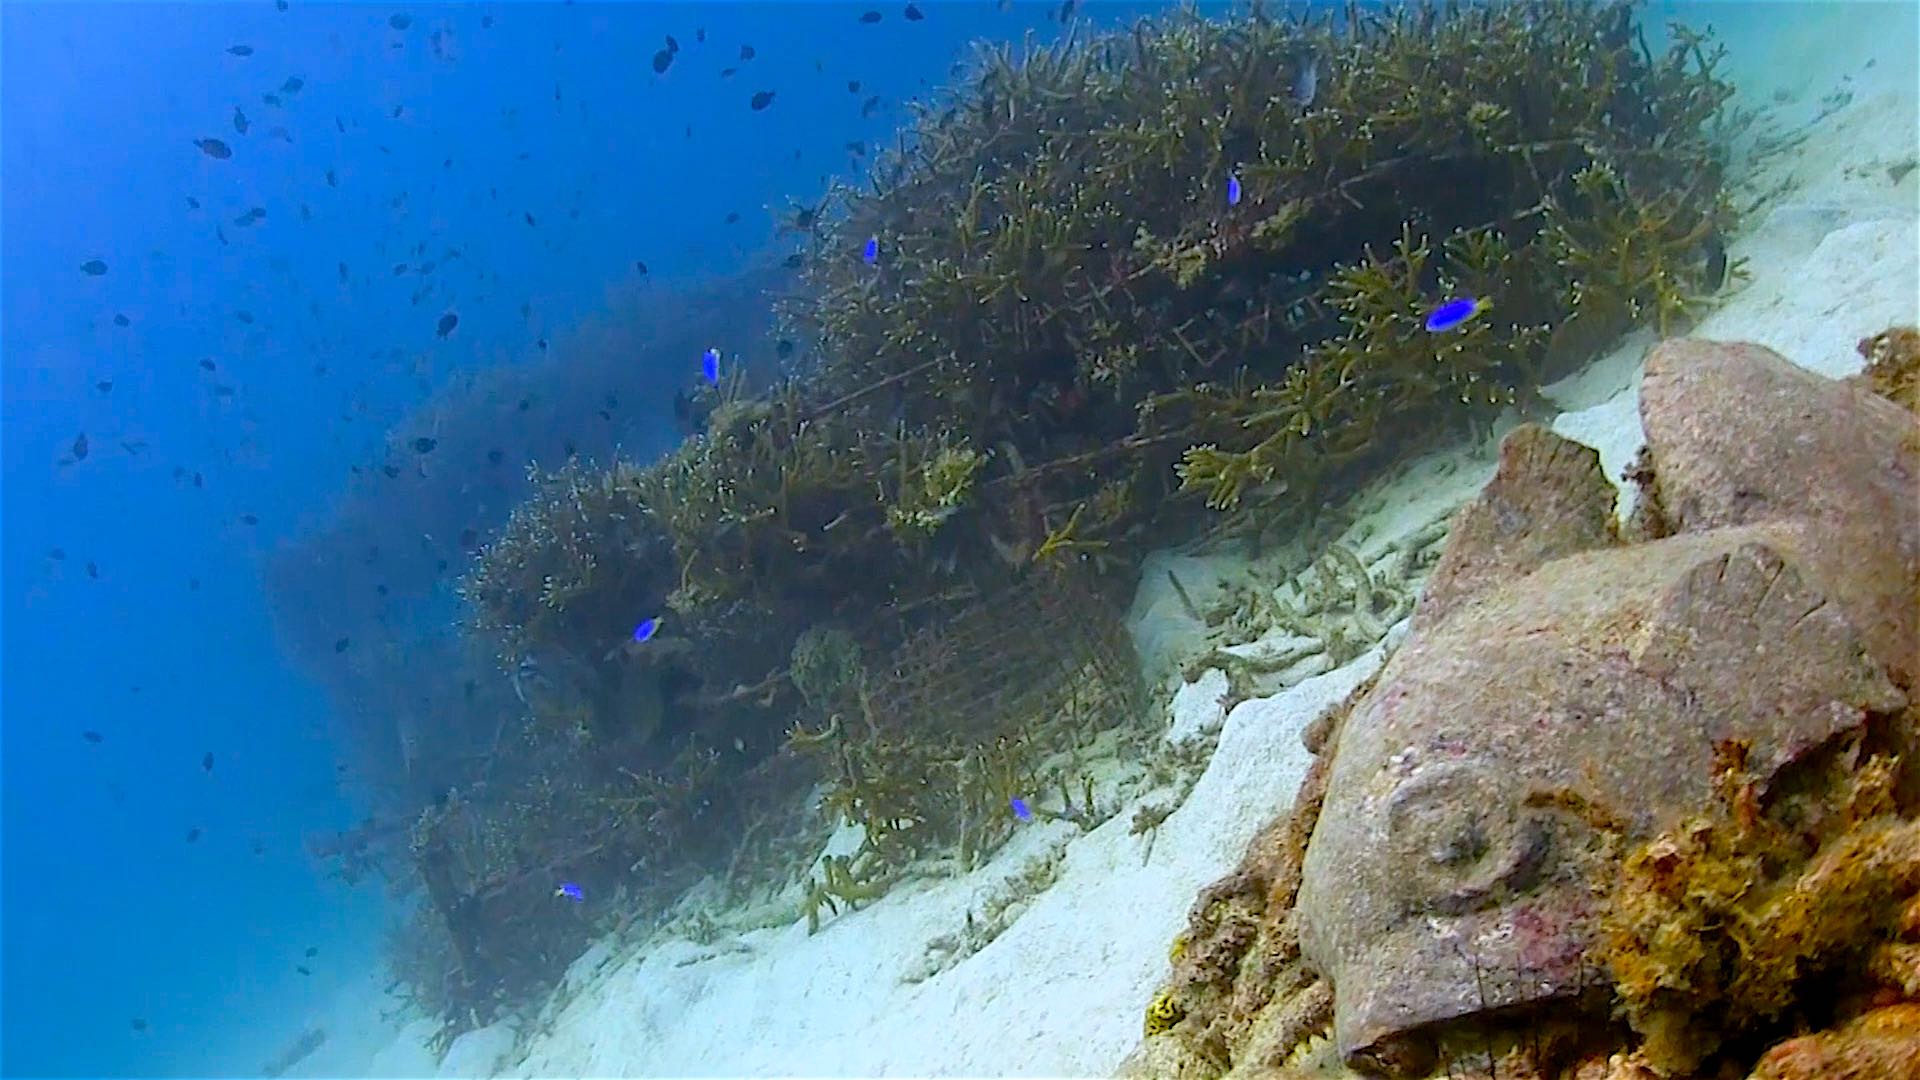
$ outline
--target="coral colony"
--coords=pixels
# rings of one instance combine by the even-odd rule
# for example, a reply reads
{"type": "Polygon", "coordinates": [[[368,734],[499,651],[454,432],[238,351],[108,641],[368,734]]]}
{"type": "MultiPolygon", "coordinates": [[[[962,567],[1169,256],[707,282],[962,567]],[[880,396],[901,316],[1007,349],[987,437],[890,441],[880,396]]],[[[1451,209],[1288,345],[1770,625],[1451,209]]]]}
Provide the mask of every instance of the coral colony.
{"type": "MultiPolygon", "coordinates": [[[[1256,510],[1271,528],[1305,527],[1335,491],[1509,405],[1628,327],[1684,321],[1704,304],[1712,253],[1732,221],[1710,125],[1729,95],[1713,46],[1681,29],[1663,52],[1646,51],[1621,8],[1572,2],[1385,10],[1342,23],[1258,13],[1216,22],[1186,11],[1054,48],[985,48],[965,81],[913,123],[914,153],[792,215],[800,288],[780,307],[778,337],[809,357],[791,376],[753,386],[709,347],[692,382],[707,409],[699,433],[653,463],[579,461],[534,474],[534,492],[477,551],[460,584],[466,630],[510,673],[531,717],[524,740],[497,739],[487,778],[426,808],[411,835],[440,959],[418,964],[421,1001],[467,1027],[548,985],[586,940],[586,921],[553,918],[554,876],[595,895],[661,904],[720,867],[729,896],[796,882],[797,901],[772,914],[821,928],[928,859],[973,867],[1031,819],[1091,825],[1115,809],[1056,755],[1138,711],[1140,677],[1116,599],[1145,552],[1256,510]],[[821,830],[840,820],[864,826],[861,849],[815,864],[821,830]]],[[[1369,582],[1381,606],[1352,618],[1385,619],[1399,594],[1369,582]]]]}

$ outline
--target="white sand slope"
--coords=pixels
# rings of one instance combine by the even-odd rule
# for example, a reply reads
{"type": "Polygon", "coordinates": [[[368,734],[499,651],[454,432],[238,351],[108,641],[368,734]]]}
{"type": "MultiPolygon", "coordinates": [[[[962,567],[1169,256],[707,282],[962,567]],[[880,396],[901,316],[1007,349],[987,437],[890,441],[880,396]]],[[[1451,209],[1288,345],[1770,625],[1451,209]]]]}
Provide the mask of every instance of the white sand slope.
{"type": "MultiPolygon", "coordinates": [[[[834,919],[811,937],[801,923],[701,946],[673,942],[643,955],[617,956],[601,948],[573,967],[569,1002],[541,1032],[520,1041],[506,1028],[468,1033],[440,1065],[441,1075],[1017,1076],[1109,1074],[1138,1041],[1141,1009],[1166,969],[1166,950],[1198,888],[1230,869],[1255,830],[1288,803],[1307,760],[1298,731],[1378,666],[1378,647],[1347,665],[1218,715],[1224,678],[1213,675],[1178,694],[1174,722],[1183,736],[1219,726],[1219,746],[1188,799],[1160,828],[1151,849],[1128,829],[1133,810],[1166,794],[1140,796],[1089,834],[1058,822],[1022,829],[991,865],[967,877],[903,886],[870,908],[834,919]],[[1001,882],[1038,860],[1058,859],[1057,878],[987,947],[923,981],[929,942],[959,929],[1001,882]]],[[[1750,220],[1733,248],[1751,274],[1694,333],[1704,337],[1761,342],[1816,370],[1837,375],[1859,369],[1854,341],[1893,323],[1920,320],[1920,169],[1894,179],[1920,140],[1912,68],[1913,6],[1780,5],[1798,21],[1791,40],[1733,38],[1736,48],[1761,42],[1735,71],[1789,146],[1744,172],[1738,199],[1750,220]]],[[[1617,477],[1641,444],[1634,394],[1650,335],[1640,335],[1553,390],[1558,431],[1601,448],[1608,473],[1617,477]]],[[[1377,550],[1470,496],[1491,471],[1490,445],[1462,448],[1405,471],[1374,496],[1379,509],[1349,534],[1356,548],[1377,550]]],[[[1163,580],[1172,567],[1197,598],[1249,569],[1243,561],[1167,556],[1147,571],[1132,622],[1156,685],[1208,643],[1163,580]]],[[[416,1027],[363,1071],[389,1075],[421,1067],[416,1027]]]]}

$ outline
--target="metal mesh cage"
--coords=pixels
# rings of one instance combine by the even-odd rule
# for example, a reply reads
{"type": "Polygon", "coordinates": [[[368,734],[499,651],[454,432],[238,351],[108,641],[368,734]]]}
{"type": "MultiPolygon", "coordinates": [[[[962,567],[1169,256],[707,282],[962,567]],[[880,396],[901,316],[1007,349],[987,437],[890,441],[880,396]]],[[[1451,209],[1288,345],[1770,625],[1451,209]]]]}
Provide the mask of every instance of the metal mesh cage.
{"type": "Polygon", "coordinates": [[[913,632],[884,658],[869,662],[869,701],[872,716],[887,726],[916,732],[993,734],[1060,711],[1070,699],[1097,693],[1130,709],[1139,704],[1140,670],[1118,606],[1078,577],[1061,574],[1042,580],[1028,580],[974,601],[947,618],[913,632]]]}

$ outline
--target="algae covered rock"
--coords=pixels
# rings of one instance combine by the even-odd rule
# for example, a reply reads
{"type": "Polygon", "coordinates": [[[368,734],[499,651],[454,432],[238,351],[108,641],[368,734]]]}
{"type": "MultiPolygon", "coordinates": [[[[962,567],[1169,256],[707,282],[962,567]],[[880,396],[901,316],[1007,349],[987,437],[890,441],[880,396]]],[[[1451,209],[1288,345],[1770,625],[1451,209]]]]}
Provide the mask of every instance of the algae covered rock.
{"type": "Polygon", "coordinates": [[[1911,674],[1899,662],[1915,656],[1912,554],[1920,542],[1914,504],[1890,505],[1904,477],[1911,476],[1911,417],[1842,384],[1807,374],[1759,347],[1670,343],[1650,361],[1642,403],[1656,488],[1678,534],[1641,545],[1617,545],[1608,527],[1611,500],[1591,453],[1536,428],[1509,435],[1498,476],[1459,517],[1416,629],[1342,727],[1294,910],[1305,960],[1334,983],[1335,1044],[1349,1063],[1395,1073],[1433,1060],[1422,1048],[1443,1026],[1512,1009],[1592,996],[1606,984],[1593,953],[1602,900],[1624,850],[1712,802],[1716,746],[1740,745],[1759,792],[1783,769],[1905,707],[1911,674]]]}
{"type": "Polygon", "coordinates": [[[1884,1078],[1920,1076],[1920,1004],[1902,1003],[1877,1009],[1851,1021],[1835,1031],[1822,1032],[1790,1040],[1770,1049],[1750,1076],[1750,1080],[1878,1080],[1884,1078]]]}

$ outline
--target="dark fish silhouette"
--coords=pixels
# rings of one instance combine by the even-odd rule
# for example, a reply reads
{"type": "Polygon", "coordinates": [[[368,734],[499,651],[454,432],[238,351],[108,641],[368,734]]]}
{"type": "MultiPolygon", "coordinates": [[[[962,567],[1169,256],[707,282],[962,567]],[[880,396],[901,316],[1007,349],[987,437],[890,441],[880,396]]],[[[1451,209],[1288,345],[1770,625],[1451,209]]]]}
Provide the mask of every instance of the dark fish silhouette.
{"type": "Polygon", "coordinates": [[[83,460],[89,455],[89,441],[86,434],[82,433],[75,437],[70,447],[71,458],[76,461],[83,460]]]}
{"type": "Polygon", "coordinates": [[[214,765],[214,756],[212,752],[208,751],[203,756],[201,763],[203,770],[210,773],[213,769],[214,765]]]}
{"type": "Polygon", "coordinates": [[[437,447],[437,440],[431,437],[421,436],[412,440],[411,447],[418,454],[424,454],[429,453],[437,447]]]}
{"type": "Polygon", "coordinates": [[[196,826],[189,829],[185,837],[185,842],[189,843],[193,843],[198,841],[202,835],[202,829],[196,826]]]}
{"type": "Polygon", "coordinates": [[[880,22],[883,17],[879,11],[873,10],[869,10],[859,16],[859,22],[866,24],[872,24],[880,22]]]}
{"type": "Polygon", "coordinates": [[[334,647],[336,654],[343,653],[349,648],[351,643],[350,638],[344,636],[335,640],[334,647]]]}
{"type": "Polygon", "coordinates": [[[1709,234],[1706,241],[1705,283],[1709,292],[1716,292],[1725,286],[1729,269],[1729,260],[1725,244],[1719,233],[1716,231],[1709,234]]]}
{"type": "Polygon", "coordinates": [[[243,135],[247,133],[250,125],[248,120],[243,111],[235,105],[232,122],[236,132],[243,135]]]}
{"type": "Polygon", "coordinates": [[[670,67],[674,59],[674,50],[663,48],[655,53],[652,59],[652,69],[657,74],[664,74],[670,67]]]}
{"type": "Polygon", "coordinates": [[[451,312],[441,315],[436,326],[437,336],[444,339],[457,327],[459,320],[457,314],[451,312]]]}
{"type": "Polygon", "coordinates": [[[753,111],[760,111],[766,109],[773,101],[775,97],[775,91],[762,90],[755,93],[750,100],[750,106],[753,111]]]}
{"type": "Polygon", "coordinates": [[[254,50],[251,46],[244,44],[235,44],[225,50],[230,54],[239,57],[245,57],[253,55],[254,50]]]}
{"type": "Polygon", "coordinates": [[[413,19],[411,15],[406,13],[396,13],[389,16],[388,24],[393,30],[404,31],[412,25],[413,19]]]}
{"type": "Polygon", "coordinates": [[[82,272],[89,276],[102,276],[108,272],[108,264],[97,258],[86,261],[79,266],[82,272]]]}
{"type": "Polygon", "coordinates": [[[217,160],[223,160],[231,158],[232,154],[231,148],[222,140],[215,138],[202,138],[194,141],[194,144],[208,156],[217,160]]]}
{"type": "Polygon", "coordinates": [[[1303,109],[1309,107],[1315,99],[1319,82],[1319,73],[1320,61],[1317,54],[1308,53],[1299,64],[1290,87],[1290,96],[1295,105],[1303,109]]]}
{"type": "Polygon", "coordinates": [[[89,729],[82,732],[82,736],[88,743],[97,744],[104,742],[104,736],[101,732],[89,729]]]}
{"type": "Polygon", "coordinates": [[[740,61],[748,61],[753,59],[756,55],[756,51],[752,45],[743,44],[740,48],[739,57],[740,61]]]}
{"type": "Polygon", "coordinates": [[[909,2],[906,6],[903,13],[904,18],[909,21],[921,21],[925,17],[922,11],[913,3],[909,2]]]}

